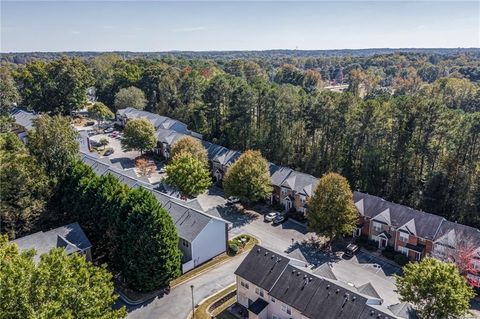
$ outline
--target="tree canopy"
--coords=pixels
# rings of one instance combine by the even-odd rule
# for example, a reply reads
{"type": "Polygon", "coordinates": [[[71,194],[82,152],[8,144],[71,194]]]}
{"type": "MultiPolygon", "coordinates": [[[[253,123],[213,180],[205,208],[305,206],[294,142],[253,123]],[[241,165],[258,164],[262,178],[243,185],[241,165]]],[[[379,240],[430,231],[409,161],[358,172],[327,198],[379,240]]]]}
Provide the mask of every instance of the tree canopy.
{"type": "Polygon", "coordinates": [[[319,235],[326,236],[331,241],[338,236],[352,234],[359,217],[353,201],[353,195],[351,191],[347,180],[341,175],[334,173],[328,173],[321,177],[317,186],[316,186],[312,196],[308,201],[307,216],[310,229],[319,235]]]}
{"type": "Polygon", "coordinates": [[[206,149],[203,146],[201,142],[197,139],[190,136],[185,136],[174,143],[171,149],[170,155],[172,158],[181,153],[186,152],[192,154],[194,158],[198,159],[202,163],[203,163],[205,167],[208,167],[208,157],[206,149]]]}
{"type": "Polygon", "coordinates": [[[30,152],[45,168],[48,174],[58,179],[63,177],[71,163],[78,156],[79,144],[77,140],[78,134],[74,128],[72,128],[68,119],[61,116],[49,116],[44,114],[34,120],[34,129],[28,132],[27,146],[30,152]]]}
{"type": "Polygon", "coordinates": [[[155,129],[152,124],[145,119],[134,119],[127,122],[124,129],[123,134],[124,132],[123,138],[121,141],[122,148],[127,151],[135,150],[143,153],[143,152],[151,150],[156,147],[157,142],[155,129]]]}
{"type": "Polygon", "coordinates": [[[24,145],[15,134],[10,132],[6,133],[0,133],[0,211],[1,228],[0,231],[8,234],[10,238],[14,239],[26,233],[34,228],[35,223],[43,212],[50,197],[50,181],[43,168],[36,159],[29,155],[27,150],[24,145]]]}
{"type": "Polygon", "coordinates": [[[234,196],[245,202],[255,202],[269,197],[272,191],[271,181],[268,167],[268,163],[259,151],[248,150],[241,155],[229,168],[223,180],[223,185],[226,196],[234,196]]]}
{"type": "Polygon", "coordinates": [[[93,117],[98,119],[102,121],[109,120],[113,120],[115,117],[114,113],[104,104],[101,102],[95,102],[93,106],[91,106],[88,110],[89,112],[93,117]]]}
{"type": "Polygon", "coordinates": [[[51,112],[57,114],[69,114],[73,111],[83,108],[87,101],[86,91],[89,86],[93,84],[93,79],[92,74],[81,59],[70,59],[66,57],[62,57],[61,59],[49,62],[40,61],[36,61],[29,63],[24,67],[15,72],[15,78],[21,83],[20,88],[20,92],[23,98],[23,101],[28,108],[38,111],[47,112],[51,112]]]}
{"type": "Polygon", "coordinates": [[[466,281],[460,274],[454,264],[441,262],[439,260],[427,257],[418,263],[409,263],[403,269],[404,276],[397,276],[396,280],[397,290],[401,297],[402,301],[408,302],[413,304],[420,319],[444,319],[461,317],[466,314],[470,306],[470,301],[475,295],[473,288],[468,285],[466,281]]]}
{"type": "Polygon", "coordinates": [[[166,182],[176,187],[184,194],[194,196],[204,192],[212,183],[210,174],[205,164],[191,153],[183,152],[175,155],[166,167],[166,171],[167,177],[166,182]]]}
{"type": "Polygon", "coordinates": [[[106,319],[117,319],[126,317],[127,313],[124,307],[114,311],[112,307],[117,297],[114,292],[112,276],[104,267],[98,267],[86,261],[84,256],[76,254],[68,256],[63,248],[57,248],[41,256],[38,263],[33,262],[34,251],[19,252],[16,244],[8,244],[6,236],[0,236],[0,297],[0,319],[66,318],[91,319],[95,318],[106,319]]]}
{"type": "Polygon", "coordinates": [[[18,104],[20,102],[21,98],[11,71],[5,66],[0,66],[0,115],[4,115],[9,113],[14,103],[18,104]]]}
{"type": "Polygon", "coordinates": [[[116,110],[131,107],[141,110],[143,110],[147,101],[145,98],[144,92],[140,89],[136,87],[130,86],[132,87],[124,88],[120,89],[115,95],[114,105],[116,110]]]}

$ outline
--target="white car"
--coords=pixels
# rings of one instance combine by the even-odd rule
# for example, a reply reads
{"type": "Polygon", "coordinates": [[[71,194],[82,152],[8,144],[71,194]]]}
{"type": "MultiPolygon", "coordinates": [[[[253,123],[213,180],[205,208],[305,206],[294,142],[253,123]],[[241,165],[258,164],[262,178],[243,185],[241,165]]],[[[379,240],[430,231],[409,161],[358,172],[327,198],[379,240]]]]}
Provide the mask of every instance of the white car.
{"type": "Polygon", "coordinates": [[[268,222],[272,222],[279,214],[276,212],[271,212],[267,214],[266,214],[264,218],[265,221],[268,222]]]}

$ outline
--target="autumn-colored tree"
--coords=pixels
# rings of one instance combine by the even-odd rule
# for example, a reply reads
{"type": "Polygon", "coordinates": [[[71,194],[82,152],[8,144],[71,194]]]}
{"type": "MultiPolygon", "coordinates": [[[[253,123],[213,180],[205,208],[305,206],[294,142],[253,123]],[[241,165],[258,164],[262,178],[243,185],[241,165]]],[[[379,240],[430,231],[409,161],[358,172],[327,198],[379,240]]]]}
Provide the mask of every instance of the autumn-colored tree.
{"type": "Polygon", "coordinates": [[[223,180],[223,187],[227,196],[234,196],[245,202],[255,202],[269,197],[272,191],[271,180],[268,168],[268,163],[259,151],[248,150],[241,155],[229,168],[223,180]]]}
{"type": "Polygon", "coordinates": [[[199,140],[190,136],[185,136],[174,143],[171,150],[171,154],[170,154],[172,158],[181,153],[186,152],[191,154],[202,163],[207,167],[208,165],[208,159],[207,152],[199,140]]]}
{"type": "Polygon", "coordinates": [[[338,236],[352,234],[358,220],[358,214],[353,201],[353,195],[347,180],[342,176],[336,173],[328,173],[323,176],[316,187],[312,196],[308,201],[307,216],[310,229],[319,235],[328,237],[331,242],[338,236]]]}
{"type": "Polygon", "coordinates": [[[204,192],[212,183],[210,175],[204,164],[193,155],[187,152],[183,152],[176,155],[166,167],[166,172],[167,176],[166,181],[167,183],[176,187],[184,194],[189,195],[197,195],[204,192]]]}
{"type": "Polygon", "coordinates": [[[155,170],[155,166],[153,162],[148,160],[145,158],[141,157],[141,158],[136,159],[136,167],[138,168],[140,175],[147,177],[150,177],[153,173],[155,170]]]}

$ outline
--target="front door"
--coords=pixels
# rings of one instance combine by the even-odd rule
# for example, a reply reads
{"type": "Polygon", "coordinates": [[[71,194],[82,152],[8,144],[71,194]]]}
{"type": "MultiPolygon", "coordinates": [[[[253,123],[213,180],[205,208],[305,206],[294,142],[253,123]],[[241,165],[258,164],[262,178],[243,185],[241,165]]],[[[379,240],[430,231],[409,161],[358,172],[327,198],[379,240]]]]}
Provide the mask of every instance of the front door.
{"type": "Polygon", "coordinates": [[[285,200],[285,211],[289,211],[292,207],[292,203],[289,197],[288,196],[285,200]]]}
{"type": "Polygon", "coordinates": [[[382,249],[386,247],[388,242],[387,239],[380,237],[379,240],[379,248],[382,249]]]}

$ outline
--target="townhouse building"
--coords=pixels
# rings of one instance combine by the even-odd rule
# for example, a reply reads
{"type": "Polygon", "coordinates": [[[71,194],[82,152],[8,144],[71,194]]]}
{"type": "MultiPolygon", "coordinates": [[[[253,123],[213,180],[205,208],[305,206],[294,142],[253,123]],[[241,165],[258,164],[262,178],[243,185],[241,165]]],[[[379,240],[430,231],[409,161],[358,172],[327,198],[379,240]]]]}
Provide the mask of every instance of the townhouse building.
{"type": "Polygon", "coordinates": [[[170,215],[176,228],[179,238],[178,246],[182,253],[182,271],[186,272],[223,253],[228,249],[228,222],[218,217],[207,214],[199,210],[188,206],[180,200],[163,193],[153,188],[146,178],[137,176],[133,170],[124,170],[117,165],[112,163],[108,158],[100,157],[95,153],[81,152],[80,157],[81,161],[90,166],[97,175],[104,175],[109,174],[115,176],[123,183],[132,188],[142,187],[152,193],[162,207],[164,207],[170,215]]]}
{"type": "MultiPolygon", "coordinates": [[[[395,251],[406,255],[410,260],[417,261],[426,256],[431,256],[443,260],[452,260],[459,250],[470,250],[471,264],[467,267],[470,271],[468,279],[480,286],[480,234],[477,229],[448,221],[440,216],[424,212],[402,205],[386,201],[379,197],[359,192],[354,192],[354,202],[359,214],[359,224],[353,235],[358,236],[363,235],[376,242],[380,250],[391,246],[395,251]]],[[[270,204],[280,204],[287,211],[294,209],[302,213],[307,214],[308,200],[312,195],[319,179],[311,175],[303,173],[284,167],[269,163],[269,169],[271,177],[273,190],[269,200],[270,204]]],[[[117,111],[117,120],[125,123],[128,119],[142,117],[147,118],[156,128],[158,133],[159,147],[164,152],[164,156],[168,158],[169,149],[177,140],[186,135],[202,138],[188,130],[185,124],[165,117],[129,108],[117,111]]],[[[220,184],[228,169],[242,153],[206,141],[202,142],[207,151],[212,175],[216,181],[220,184]]]]}
{"type": "Polygon", "coordinates": [[[21,251],[35,249],[36,253],[34,257],[34,262],[39,262],[41,255],[46,253],[55,248],[63,248],[68,256],[74,253],[84,255],[87,261],[92,261],[91,249],[92,245],[87,237],[78,223],[75,222],[70,224],[53,229],[45,232],[41,231],[13,240],[11,243],[15,243],[21,251]]]}
{"type": "Polygon", "coordinates": [[[321,276],[303,267],[299,267],[292,263],[290,258],[257,245],[253,248],[240,265],[235,272],[237,293],[237,303],[247,311],[249,319],[327,319],[333,318],[358,319],[371,318],[382,319],[405,318],[414,318],[414,316],[398,316],[387,307],[382,304],[383,300],[376,295],[372,296],[364,286],[356,288],[335,280],[321,276]]]}

